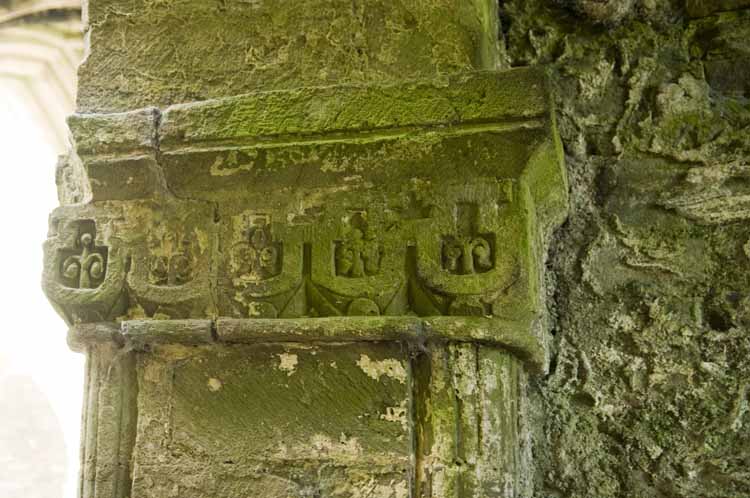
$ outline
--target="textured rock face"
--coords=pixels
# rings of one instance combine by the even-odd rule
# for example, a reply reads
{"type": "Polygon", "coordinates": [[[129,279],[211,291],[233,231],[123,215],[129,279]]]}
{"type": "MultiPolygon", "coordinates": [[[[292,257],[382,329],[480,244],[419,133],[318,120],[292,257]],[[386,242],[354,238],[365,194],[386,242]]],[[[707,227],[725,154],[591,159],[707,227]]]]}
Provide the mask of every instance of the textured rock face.
{"type": "Polygon", "coordinates": [[[546,1],[503,1],[504,34],[511,65],[545,64],[552,69],[561,132],[571,184],[571,215],[551,252],[555,278],[549,282],[556,317],[554,362],[548,377],[535,383],[537,496],[592,497],[744,497],[750,495],[748,405],[750,297],[749,148],[748,64],[750,21],[747,1],[638,2],[620,24],[600,27],[578,16],[578,12],[546,1]]]}

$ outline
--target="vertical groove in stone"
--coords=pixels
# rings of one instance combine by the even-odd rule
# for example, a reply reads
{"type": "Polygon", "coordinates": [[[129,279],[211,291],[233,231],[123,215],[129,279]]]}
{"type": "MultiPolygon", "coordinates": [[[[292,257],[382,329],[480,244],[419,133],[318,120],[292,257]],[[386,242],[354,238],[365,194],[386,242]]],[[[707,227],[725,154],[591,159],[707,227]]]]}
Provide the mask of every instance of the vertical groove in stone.
{"type": "Polygon", "coordinates": [[[417,427],[417,408],[415,380],[416,354],[411,350],[408,357],[407,369],[408,397],[408,427],[410,440],[411,460],[411,469],[409,477],[409,498],[416,498],[417,494],[418,468],[419,459],[418,454],[417,427]]]}
{"type": "Polygon", "coordinates": [[[530,409],[527,388],[529,381],[528,375],[520,364],[517,369],[518,373],[517,383],[518,389],[518,402],[517,433],[519,438],[518,445],[518,452],[519,458],[517,472],[518,470],[518,496],[524,498],[532,496],[534,475],[532,456],[531,425],[529,410],[530,409]]]}
{"type": "Polygon", "coordinates": [[[138,391],[135,353],[126,353],[122,360],[122,381],[123,385],[120,391],[121,396],[120,401],[121,424],[120,428],[119,449],[117,466],[117,484],[116,497],[131,497],[132,478],[131,473],[131,458],[136,438],[137,416],[137,389],[138,391]]]}
{"type": "Polygon", "coordinates": [[[97,350],[97,346],[93,346],[88,349],[87,360],[88,368],[85,399],[84,432],[83,444],[84,450],[82,458],[81,481],[82,498],[93,498],[95,494],[97,448],[96,444],[98,429],[98,403],[100,364],[100,359],[97,350]]]}
{"type": "Polygon", "coordinates": [[[134,353],[124,351],[111,344],[99,344],[89,348],[87,355],[87,380],[84,397],[85,403],[82,449],[82,466],[80,482],[81,498],[127,498],[130,494],[130,458],[135,438],[136,407],[135,398],[137,390],[135,375],[135,362],[134,353]]]}
{"type": "Polygon", "coordinates": [[[95,380],[94,374],[95,370],[94,365],[95,358],[92,352],[93,347],[87,347],[85,353],[85,377],[82,407],[80,452],[79,459],[79,473],[78,496],[81,498],[89,498],[92,493],[88,490],[87,483],[87,461],[89,454],[90,447],[89,440],[95,432],[91,422],[91,418],[94,412],[90,405],[91,399],[92,384],[95,380]]]}
{"type": "Polygon", "coordinates": [[[414,450],[414,477],[413,497],[418,498],[425,498],[430,496],[428,477],[426,466],[429,448],[428,406],[428,390],[430,383],[430,374],[429,355],[421,351],[412,358],[412,387],[414,450]]]}
{"type": "Polygon", "coordinates": [[[449,346],[451,353],[451,376],[455,398],[460,409],[457,413],[456,422],[460,439],[457,439],[458,457],[455,463],[459,477],[459,489],[463,496],[473,496],[476,488],[476,475],[475,471],[478,458],[478,452],[481,445],[477,423],[477,413],[480,409],[477,388],[478,375],[475,345],[468,343],[459,343],[449,346]]]}
{"type": "Polygon", "coordinates": [[[519,497],[518,487],[519,457],[518,391],[519,373],[518,361],[509,353],[487,347],[479,346],[480,364],[480,401],[484,424],[483,430],[482,457],[477,466],[480,485],[486,496],[509,498],[519,497]]]}
{"type": "Polygon", "coordinates": [[[529,485],[522,483],[519,473],[529,462],[521,455],[522,440],[527,429],[525,422],[519,421],[522,391],[519,383],[525,381],[518,361],[510,353],[490,347],[467,344],[454,343],[442,345],[431,344],[429,354],[421,354],[413,360],[414,392],[415,481],[414,496],[421,498],[527,498],[529,485]]]}

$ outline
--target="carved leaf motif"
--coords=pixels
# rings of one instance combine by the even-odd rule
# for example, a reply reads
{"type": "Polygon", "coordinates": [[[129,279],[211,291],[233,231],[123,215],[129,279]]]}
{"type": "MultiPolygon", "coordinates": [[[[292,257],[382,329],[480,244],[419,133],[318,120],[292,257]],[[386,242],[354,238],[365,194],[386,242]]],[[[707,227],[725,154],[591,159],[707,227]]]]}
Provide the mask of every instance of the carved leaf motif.
{"type": "Polygon", "coordinates": [[[168,261],[166,256],[160,256],[158,257],[153,257],[151,260],[150,270],[151,280],[153,284],[158,285],[166,285],[168,281],[168,261]]]}
{"type": "Polygon", "coordinates": [[[104,275],[104,263],[100,255],[96,254],[92,254],[89,256],[90,260],[88,262],[88,270],[89,274],[92,279],[101,279],[104,275]]]}
{"type": "Polygon", "coordinates": [[[62,274],[66,279],[77,280],[80,274],[80,264],[76,256],[69,256],[63,263],[62,270],[62,274]]]}
{"type": "Polygon", "coordinates": [[[107,248],[95,246],[95,228],[92,221],[80,221],[79,234],[76,244],[76,248],[62,251],[65,257],[59,269],[61,282],[68,287],[84,289],[95,289],[103,282],[106,270],[106,262],[107,248]]]}
{"type": "Polygon", "coordinates": [[[192,274],[191,261],[187,253],[177,253],[170,258],[169,265],[169,275],[172,277],[174,285],[182,285],[188,283],[191,279],[192,274]]]}
{"type": "Polygon", "coordinates": [[[491,253],[491,247],[489,243],[486,239],[480,237],[473,240],[471,244],[473,248],[472,254],[475,268],[484,271],[486,271],[492,268],[491,253]]]}
{"type": "Polygon", "coordinates": [[[487,238],[481,236],[473,237],[457,237],[449,236],[444,238],[443,249],[443,268],[452,273],[463,275],[480,273],[488,271],[492,268],[492,247],[487,238]]]}

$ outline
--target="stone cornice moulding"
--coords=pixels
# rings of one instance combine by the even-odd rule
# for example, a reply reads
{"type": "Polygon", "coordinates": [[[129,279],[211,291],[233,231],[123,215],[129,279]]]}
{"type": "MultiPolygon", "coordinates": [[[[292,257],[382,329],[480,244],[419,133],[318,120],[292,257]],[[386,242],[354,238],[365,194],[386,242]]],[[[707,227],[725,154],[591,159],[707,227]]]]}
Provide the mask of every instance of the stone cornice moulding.
{"type": "Polygon", "coordinates": [[[86,346],[94,343],[111,342],[130,350],[147,350],[156,345],[173,344],[191,346],[215,344],[220,345],[278,343],[363,343],[389,341],[405,342],[416,349],[423,347],[425,343],[472,343],[500,347],[512,352],[522,360],[532,372],[542,373],[546,370],[547,358],[543,345],[525,331],[532,327],[544,327],[543,317],[530,317],[525,320],[510,321],[484,317],[380,317],[325,317],[312,320],[307,318],[291,319],[239,319],[235,318],[164,320],[139,319],[117,322],[97,322],[76,324],[69,328],[67,339],[69,346],[76,351],[83,351],[86,346]]]}
{"type": "Polygon", "coordinates": [[[221,99],[110,114],[75,114],[68,119],[74,151],[60,173],[61,190],[80,193],[60,196],[86,202],[59,207],[51,217],[44,281],[47,295],[72,327],[71,343],[80,344],[98,336],[136,346],[165,342],[273,342],[402,340],[413,343],[435,340],[499,345],[515,352],[535,370],[545,370],[547,356],[542,272],[550,233],[564,220],[567,210],[567,186],[562,153],[545,75],[542,69],[525,68],[501,72],[483,71],[433,80],[362,86],[348,85],[262,92],[221,99]],[[110,290],[113,271],[121,284],[120,293],[110,290]],[[85,261],[99,253],[103,266],[85,261]],[[110,327],[86,322],[121,322],[110,327]]]}

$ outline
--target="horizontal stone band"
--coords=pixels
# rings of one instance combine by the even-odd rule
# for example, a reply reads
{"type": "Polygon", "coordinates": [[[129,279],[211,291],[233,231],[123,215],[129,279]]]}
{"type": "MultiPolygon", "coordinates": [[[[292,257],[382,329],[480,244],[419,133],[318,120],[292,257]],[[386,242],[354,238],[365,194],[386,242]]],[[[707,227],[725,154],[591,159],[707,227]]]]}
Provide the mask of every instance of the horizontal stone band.
{"type": "Polygon", "coordinates": [[[69,329],[68,341],[73,349],[80,350],[90,343],[109,341],[135,349],[142,349],[155,345],[170,344],[193,345],[209,344],[308,343],[374,342],[405,342],[414,347],[428,347],[431,342],[474,343],[502,348],[512,352],[527,363],[531,370],[544,371],[546,363],[545,349],[534,334],[529,334],[529,329],[539,326],[539,317],[516,320],[482,317],[432,317],[424,318],[405,316],[401,317],[330,317],[315,319],[240,319],[234,318],[170,320],[126,320],[119,323],[104,322],[75,325],[69,329]]]}

